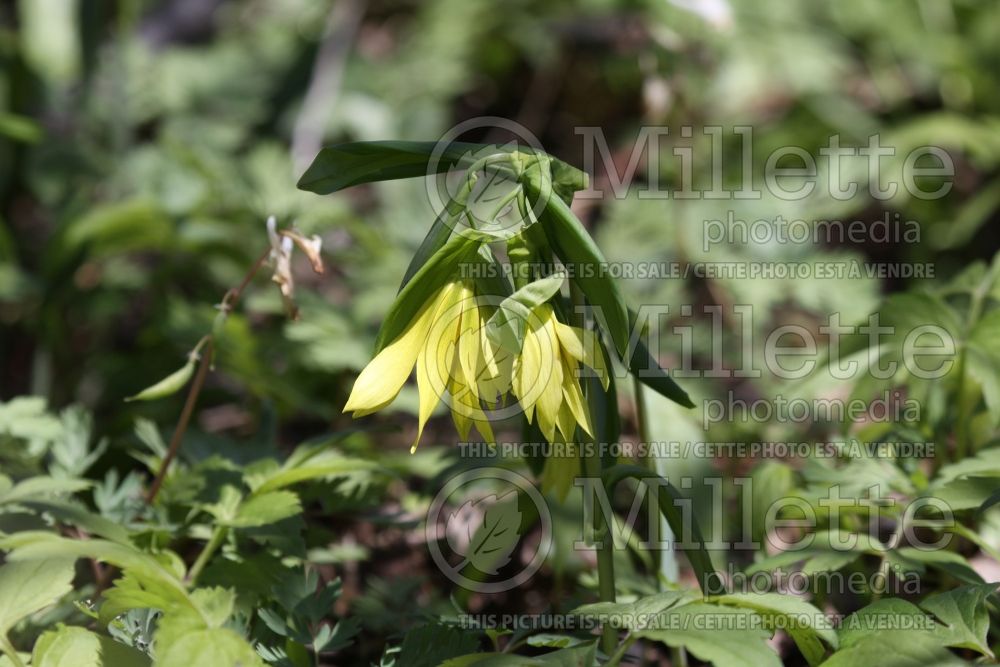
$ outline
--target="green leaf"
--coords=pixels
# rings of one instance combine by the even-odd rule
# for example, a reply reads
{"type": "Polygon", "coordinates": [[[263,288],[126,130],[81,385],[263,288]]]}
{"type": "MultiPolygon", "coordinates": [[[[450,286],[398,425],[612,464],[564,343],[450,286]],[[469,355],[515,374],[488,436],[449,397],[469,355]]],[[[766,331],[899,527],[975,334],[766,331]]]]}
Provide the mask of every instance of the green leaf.
{"type": "Polygon", "coordinates": [[[601,624],[632,631],[638,630],[656,622],[659,614],[679,604],[694,601],[694,596],[688,591],[667,591],[640,598],[633,602],[601,602],[584,605],[571,612],[575,615],[598,619],[601,624]]]}
{"type": "Polygon", "coordinates": [[[105,538],[126,545],[129,541],[129,531],[120,524],[88,511],[79,505],[53,500],[29,500],[22,503],[35,511],[48,513],[60,521],[82,529],[91,535],[105,538]]]}
{"type": "Polygon", "coordinates": [[[411,259],[398,290],[401,291],[417,272],[445,245],[452,234],[456,219],[464,210],[469,191],[464,190],[449,201],[444,209],[439,213],[415,254],[411,259]]]}
{"type": "MultiPolygon", "coordinates": [[[[621,358],[626,357],[630,333],[628,313],[624,302],[616,284],[605,270],[607,262],[597,245],[566,203],[558,197],[551,197],[539,218],[550,244],[569,272],[572,281],[579,286],[589,302],[595,309],[600,324],[605,328],[621,358]]],[[[539,192],[533,192],[529,199],[540,197],[539,192]]]]}
{"type": "Polygon", "coordinates": [[[0,637],[4,636],[19,621],[49,606],[71,591],[74,573],[73,560],[66,558],[49,558],[29,561],[9,562],[0,568],[0,637]]]}
{"type": "Polygon", "coordinates": [[[969,335],[967,352],[970,356],[966,366],[971,375],[980,383],[993,426],[1000,424],[1000,308],[989,312],[977,321],[969,335]]]}
{"type": "Polygon", "coordinates": [[[151,664],[149,657],[139,651],[105,636],[99,635],[80,627],[61,626],[58,630],[45,632],[37,641],[33,650],[32,667],[134,667],[145,667],[151,664]]]}
{"type": "Polygon", "coordinates": [[[530,636],[527,640],[528,646],[552,648],[568,648],[592,643],[592,640],[569,635],[565,635],[549,633],[541,633],[530,636]]]}
{"type": "Polygon", "coordinates": [[[636,631],[633,636],[655,640],[673,647],[682,647],[697,658],[721,667],[781,667],[781,660],[768,644],[771,633],[762,629],[763,623],[760,617],[750,609],[720,606],[696,602],[669,610],[660,616],[661,626],[656,629],[649,628],[636,631]]]}
{"type": "Polygon", "coordinates": [[[667,398],[684,407],[691,408],[696,407],[686,392],[671,378],[649,351],[644,341],[640,337],[636,338],[635,345],[628,361],[628,369],[634,375],[645,385],[667,398]]]}
{"type": "Polygon", "coordinates": [[[896,598],[887,598],[874,603],[845,618],[838,629],[841,648],[823,663],[823,667],[854,667],[858,665],[878,665],[882,667],[914,667],[963,665],[968,664],[946,649],[946,635],[941,626],[912,603],[896,598]]]}
{"type": "Polygon", "coordinates": [[[45,476],[39,476],[26,479],[4,490],[0,487],[0,505],[18,503],[41,499],[51,496],[77,492],[92,487],[93,483],[86,480],[76,479],[62,479],[45,476]]]}
{"type": "Polygon", "coordinates": [[[440,153],[437,163],[433,165],[429,162],[441,145],[431,141],[372,141],[345,143],[323,148],[299,180],[297,188],[320,194],[328,194],[359,184],[424,176],[429,175],[428,169],[433,168],[433,173],[441,173],[455,166],[468,167],[480,157],[487,145],[458,142],[448,144],[440,153]]]}
{"type": "Polygon", "coordinates": [[[982,577],[974,570],[962,556],[956,553],[939,549],[920,549],[912,547],[905,547],[889,552],[892,563],[897,563],[904,569],[914,569],[919,572],[923,572],[923,566],[926,565],[945,573],[964,583],[974,585],[983,583],[982,577]]]}
{"type": "Polygon", "coordinates": [[[400,653],[408,667],[436,667],[451,658],[465,654],[476,649],[480,643],[477,634],[461,628],[437,624],[430,624],[416,627],[408,631],[404,636],[400,649],[400,653]]]}
{"type": "Polygon", "coordinates": [[[134,609],[154,609],[169,614],[188,612],[194,611],[194,606],[189,596],[181,589],[156,578],[143,577],[130,569],[125,569],[122,574],[104,594],[104,600],[99,610],[99,620],[104,627],[123,614],[134,609]]]}
{"type": "MultiPolygon", "coordinates": [[[[319,194],[328,194],[359,184],[424,176],[429,175],[429,167],[437,174],[456,167],[470,167],[480,158],[492,153],[533,153],[532,149],[511,144],[499,145],[453,142],[443,147],[437,141],[372,141],[345,143],[323,148],[299,180],[297,188],[319,194]],[[439,151],[437,163],[431,166],[430,159],[439,151]]],[[[586,174],[566,163],[542,154],[550,160],[553,186],[559,195],[568,201],[574,192],[586,187],[587,179],[586,174]]]]}
{"type": "Polygon", "coordinates": [[[922,601],[919,606],[931,613],[948,626],[948,646],[974,650],[992,659],[994,655],[989,646],[987,636],[990,624],[989,615],[986,604],[988,598],[996,591],[998,584],[984,584],[976,586],[968,586],[930,596],[922,601]]]}
{"type": "Polygon", "coordinates": [[[136,394],[125,399],[127,402],[155,400],[174,394],[185,386],[193,375],[197,361],[194,356],[190,356],[186,364],[166,377],[136,394]]]}
{"type": "Polygon", "coordinates": [[[386,314],[376,339],[375,352],[377,353],[403,333],[407,327],[435,292],[456,277],[460,264],[475,256],[479,243],[462,236],[454,236],[421,267],[399,293],[386,314]]]}
{"type": "Polygon", "coordinates": [[[531,319],[531,313],[533,309],[550,300],[560,289],[565,280],[565,275],[556,274],[532,282],[519,289],[502,301],[486,323],[486,332],[491,341],[512,353],[520,354],[526,327],[531,319]]]}
{"type": "Polygon", "coordinates": [[[50,86],[61,87],[69,84],[79,72],[83,58],[79,34],[81,30],[79,24],[80,10],[78,0],[21,0],[18,4],[19,27],[18,40],[26,63],[50,86]]]}
{"type": "Polygon", "coordinates": [[[321,454],[302,459],[290,458],[280,467],[273,469],[259,469],[247,475],[246,482],[257,495],[281,489],[306,481],[331,479],[339,477],[356,476],[381,469],[377,463],[363,459],[344,456],[332,450],[321,454]]]}
{"type": "Polygon", "coordinates": [[[774,627],[785,629],[792,638],[810,665],[818,665],[823,659],[826,653],[822,641],[834,649],[838,647],[838,638],[829,620],[820,610],[802,599],[793,596],[776,593],[733,593],[712,598],[713,602],[731,606],[744,607],[754,610],[767,621],[771,621],[774,627]]]}
{"type": "Polygon", "coordinates": [[[111,563],[124,570],[131,570],[145,582],[154,581],[173,588],[184,594],[185,588],[174,565],[165,564],[168,560],[175,565],[177,556],[168,557],[166,552],[163,560],[130,546],[99,539],[75,540],[44,531],[23,531],[0,538],[0,549],[12,550],[8,557],[9,561],[26,563],[40,559],[63,558],[90,558],[111,563]]]}
{"type": "Polygon", "coordinates": [[[235,515],[226,525],[237,528],[257,527],[277,522],[302,512],[302,507],[298,495],[290,491],[282,490],[253,494],[239,505],[235,515]]]}
{"type": "Polygon", "coordinates": [[[634,465],[616,465],[605,470],[603,474],[604,483],[610,495],[617,483],[628,477],[640,480],[658,478],[657,501],[661,513],[676,536],[690,536],[691,548],[683,549],[688,560],[698,580],[701,589],[705,594],[720,591],[721,580],[713,565],[698,524],[689,517],[684,517],[679,508],[689,501],[671,484],[666,479],[654,475],[646,468],[634,465]]]}
{"type": "Polygon", "coordinates": [[[104,205],[92,209],[82,217],[72,221],[66,230],[65,242],[68,247],[74,250],[86,244],[93,255],[106,255],[147,249],[162,251],[168,244],[173,233],[173,225],[157,201],[145,198],[138,198],[104,205]]]}
{"type": "Polygon", "coordinates": [[[200,620],[188,615],[176,616],[167,616],[161,619],[154,642],[155,667],[193,667],[197,665],[210,665],[222,667],[264,667],[263,662],[253,647],[246,639],[230,629],[221,627],[206,627],[200,620]]]}

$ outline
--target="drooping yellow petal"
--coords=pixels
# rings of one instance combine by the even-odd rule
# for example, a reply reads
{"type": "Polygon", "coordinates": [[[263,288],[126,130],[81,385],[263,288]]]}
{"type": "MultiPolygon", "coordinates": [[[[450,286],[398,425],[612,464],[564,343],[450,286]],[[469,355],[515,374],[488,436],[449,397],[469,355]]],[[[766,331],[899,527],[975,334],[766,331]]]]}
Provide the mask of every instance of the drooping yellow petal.
{"type": "Polygon", "coordinates": [[[460,298],[461,318],[458,342],[458,351],[459,369],[463,376],[464,384],[468,390],[472,392],[477,401],[479,396],[478,388],[480,371],[484,363],[479,330],[481,325],[478,309],[474,301],[473,292],[467,288],[463,288],[460,298]]]}
{"type": "Polygon", "coordinates": [[[557,321],[556,330],[563,350],[576,360],[584,364],[594,370],[601,381],[603,387],[606,391],[611,380],[600,343],[595,332],[591,330],[570,326],[557,321]]]}
{"type": "Polygon", "coordinates": [[[419,397],[418,430],[410,451],[415,451],[421,437],[425,425],[442,398],[447,387],[456,348],[456,341],[460,317],[456,321],[454,308],[462,291],[450,285],[438,300],[429,332],[416,360],[416,374],[419,397]]]}
{"type": "MultiPolygon", "coordinates": [[[[569,412],[573,420],[589,435],[594,436],[591,425],[588,406],[583,395],[575,370],[576,364],[568,361],[564,357],[563,381],[562,385],[563,397],[563,409],[569,412]]],[[[565,437],[572,439],[574,437],[572,433],[562,429],[565,437]]],[[[560,421],[560,426],[565,422],[560,421]]]]}
{"type": "MultiPolygon", "coordinates": [[[[452,416],[457,430],[463,440],[468,440],[472,425],[474,425],[481,436],[488,442],[494,442],[495,440],[492,429],[487,416],[480,406],[479,401],[463,383],[461,373],[456,369],[452,374],[449,389],[452,416]]],[[[460,363],[456,358],[455,367],[460,363]]]]}
{"type": "Polygon", "coordinates": [[[528,421],[532,422],[534,409],[539,393],[536,388],[538,379],[542,373],[542,349],[539,341],[530,328],[525,333],[520,354],[514,362],[513,373],[512,390],[520,402],[528,421]]]}
{"type": "Polygon", "coordinates": [[[352,411],[355,418],[370,414],[383,408],[393,401],[409,376],[427,337],[440,300],[450,289],[450,285],[442,288],[430,298],[415,318],[398,338],[381,350],[363,370],[356,380],[343,412],[352,411]]]}
{"type": "Polygon", "coordinates": [[[559,342],[555,327],[555,319],[550,308],[546,308],[547,312],[543,314],[540,327],[533,334],[538,341],[542,356],[541,374],[534,380],[542,386],[536,405],[539,427],[550,442],[555,436],[555,429],[563,396],[562,386],[563,382],[563,368],[559,342]]]}

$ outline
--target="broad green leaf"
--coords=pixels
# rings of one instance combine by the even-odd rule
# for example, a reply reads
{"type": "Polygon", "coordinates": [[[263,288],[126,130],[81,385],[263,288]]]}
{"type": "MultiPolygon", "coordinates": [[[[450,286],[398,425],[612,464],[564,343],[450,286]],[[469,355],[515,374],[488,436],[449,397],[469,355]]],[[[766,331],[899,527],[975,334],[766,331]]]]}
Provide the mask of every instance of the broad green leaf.
{"type": "Polygon", "coordinates": [[[818,608],[795,596],[776,593],[733,593],[712,598],[713,602],[731,606],[744,607],[754,610],[765,619],[775,624],[771,627],[785,629],[792,638],[810,665],[818,665],[823,659],[826,652],[823,642],[836,650],[838,643],[837,636],[828,618],[818,608]]]}
{"type": "Polygon", "coordinates": [[[129,544],[129,531],[120,524],[88,511],[78,504],[53,500],[27,500],[22,503],[35,511],[48,513],[63,523],[67,523],[84,530],[89,534],[99,536],[123,544],[129,544]]]}
{"type": "Polygon", "coordinates": [[[278,490],[300,483],[313,480],[322,480],[368,473],[381,469],[377,463],[363,459],[344,456],[336,452],[330,452],[299,461],[291,458],[281,467],[268,470],[262,469],[246,477],[247,483],[256,495],[278,490]]]}
{"type": "Polygon", "coordinates": [[[456,656],[461,656],[477,649],[479,645],[477,634],[458,627],[433,623],[425,625],[421,625],[406,632],[400,647],[400,652],[407,664],[416,667],[435,667],[456,656]]]}
{"type": "Polygon", "coordinates": [[[240,504],[234,517],[226,525],[237,528],[257,527],[277,522],[300,513],[302,508],[298,495],[290,491],[282,490],[253,494],[240,504]]]}
{"type": "Polygon", "coordinates": [[[696,602],[671,609],[660,616],[660,627],[638,630],[633,636],[659,641],[673,647],[682,647],[695,657],[719,667],[781,667],[781,659],[767,643],[772,633],[763,629],[764,623],[760,616],[750,609],[733,607],[724,607],[700,602],[696,602]]]}
{"type": "Polygon", "coordinates": [[[93,483],[87,480],[66,478],[56,478],[45,476],[39,476],[26,479],[4,490],[0,487],[0,505],[18,503],[42,499],[52,496],[73,493],[92,487],[93,483]]]}
{"type": "MultiPolygon", "coordinates": [[[[686,501],[683,494],[661,476],[656,498],[661,513],[668,523],[675,536],[690,536],[691,548],[683,549],[686,556],[693,569],[702,591],[708,593],[719,591],[721,580],[713,565],[698,524],[689,517],[684,517],[679,509],[686,501]]],[[[629,477],[639,480],[654,478],[648,468],[634,465],[615,465],[604,472],[603,476],[604,482],[610,494],[619,482],[629,477]]]]}
{"type": "MultiPolygon", "coordinates": [[[[607,331],[621,359],[626,357],[630,333],[627,309],[616,284],[606,271],[607,261],[589,234],[566,203],[558,197],[550,197],[540,219],[549,242],[568,271],[572,281],[578,285],[595,311],[599,322],[607,331]]],[[[538,198],[539,192],[532,192],[528,199],[538,198]]]]}
{"type": "Polygon", "coordinates": [[[146,667],[151,664],[148,655],[105,636],[99,635],[80,627],[61,626],[58,630],[45,632],[37,641],[33,650],[32,667],[146,667]]]}
{"type": "Polygon", "coordinates": [[[940,549],[920,549],[912,547],[905,547],[889,552],[890,561],[905,570],[915,570],[922,573],[925,565],[950,575],[962,583],[975,585],[984,583],[981,576],[974,570],[962,556],[957,553],[940,549]]]}
{"type": "Polygon", "coordinates": [[[208,588],[199,588],[191,592],[191,600],[203,619],[207,627],[222,627],[228,620],[233,613],[236,600],[235,591],[220,587],[212,587],[208,588]]]}
{"type": "Polygon", "coordinates": [[[155,609],[167,614],[190,613],[195,611],[193,603],[188,595],[184,590],[156,578],[143,577],[130,569],[125,569],[120,577],[116,578],[113,585],[104,594],[104,600],[99,610],[99,620],[104,627],[122,614],[134,609],[155,609]]]}
{"type": "Polygon", "coordinates": [[[412,278],[426,263],[433,256],[445,245],[452,234],[456,217],[463,212],[469,192],[464,190],[446,204],[446,208],[439,213],[409,264],[399,287],[400,292],[412,278]]]}
{"type": "Polygon", "coordinates": [[[878,665],[882,667],[913,667],[962,665],[968,664],[946,649],[946,634],[938,623],[912,603],[896,598],[887,598],[874,603],[846,617],[837,630],[841,648],[822,664],[826,667],[853,667],[857,665],[878,665]]]}
{"type": "Polygon", "coordinates": [[[994,309],[987,313],[977,321],[969,335],[967,352],[970,356],[966,368],[982,387],[983,395],[994,427],[1000,424],[1000,309],[994,309]]]}
{"type": "Polygon", "coordinates": [[[486,333],[494,343],[516,354],[520,353],[524,337],[525,329],[531,319],[533,309],[551,299],[560,289],[565,280],[565,275],[557,274],[534,281],[517,290],[502,301],[486,323],[486,333]]]}
{"type": "Polygon", "coordinates": [[[471,260],[475,256],[479,243],[462,236],[454,236],[421,267],[399,293],[386,314],[376,340],[375,350],[376,354],[400,335],[425,305],[433,294],[446,284],[456,279],[461,263],[471,260]]]}
{"type": "Polygon", "coordinates": [[[90,254],[105,255],[148,249],[161,251],[168,245],[173,233],[173,225],[157,201],[145,198],[136,199],[107,204],[91,209],[83,217],[73,220],[68,227],[65,236],[66,245],[74,249],[86,244],[90,249],[90,254]]]}
{"type": "Polygon", "coordinates": [[[550,648],[566,648],[579,646],[592,643],[592,640],[582,638],[570,635],[565,635],[550,633],[539,633],[528,638],[527,643],[529,646],[550,648]]]}
{"type": "Polygon", "coordinates": [[[488,244],[481,244],[476,255],[473,259],[479,264],[472,269],[477,271],[475,281],[477,295],[496,298],[506,298],[512,293],[513,289],[504,267],[498,260],[488,244]]]}
{"type": "Polygon", "coordinates": [[[479,653],[460,656],[440,663],[440,667],[465,667],[469,665],[480,667],[596,667],[596,645],[593,641],[582,645],[565,648],[539,656],[531,657],[502,653],[479,653]]]}
{"type": "Polygon", "coordinates": [[[989,613],[986,606],[987,598],[996,591],[998,584],[984,584],[976,586],[968,586],[933,595],[923,600],[919,605],[925,610],[933,614],[947,626],[947,646],[971,649],[993,659],[994,655],[989,646],[987,636],[990,624],[989,613]]]}
{"type": "Polygon", "coordinates": [[[1000,481],[997,476],[974,476],[970,475],[932,485],[923,495],[932,497],[944,503],[954,512],[972,509],[978,509],[997,491],[1000,481]]]}
{"type": "Polygon", "coordinates": [[[1000,446],[993,446],[981,450],[975,455],[945,466],[938,471],[934,484],[943,486],[947,482],[964,476],[987,477],[1000,477],[1000,446]]]}
{"type": "Polygon", "coordinates": [[[635,631],[656,622],[659,614],[679,604],[692,601],[695,597],[688,591],[666,591],[640,598],[633,602],[601,602],[584,605],[574,610],[572,614],[598,619],[602,625],[607,624],[613,627],[635,631]]]}
{"type": "Polygon", "coordinates": [[[749,507],[744,507],[743,512],[750,516],[752,524],[752,541],[763,545],[766,536],[767,528],[765,521],[768,510],[773,504],[790,495],[795,483],[793,469],[782,461],[766,461],[754,468],[751,474],[752,488],[752,494],[749,507]]]}
{"type": "Polygon", "coordinates": [[[264,667],[263,662],[253,647],[246,639],[230,629],[221,627],[208,627],[194,616],[166,616],[161,619],[154,641],[153,651],[156,667],[193,667],[197,665],[228,667],[264,667]]]}
{"type": "MultiPolygon", "coordinates": [[[[130,570],[145,582],[154,581],[181,591],[185,590],[174,565],[165,564],[167,559],[162,560],[151,554],[143,552],[134,547],[105,540],[74,540],[44,531],[23,531],[0,538],[0,549],[11,550],[7,560],[18,562],[30,562],[40,559],[63,558],[89,558],[114,564],[120,568],[130,570]]],[[[169,559],[175,563],[176,555],[169,559]]]]}
{"type": "MultiPolygon", "coordinates": [[[[496,145],[455,142],[443,146],[434,141],[372,141],[345,143],[323,148],[299,180],[297,188],[320,194],[329,194],[354,185],[382,181],[427,176],[431,170],[439,173],[454,168],[468,168],[481,157],[492,153],[508,153],[516,151],[525,154],[532,154],[532,149],[512,144],[496,145]],[[435,165],[430,163],[436,152],[438,158],[435,165]]],[[[587,175],[572,166],[542,153],[550,162],[554,190],[567,201],[571,200],[573,192],[585,188],[587,181],[587,175]]]]}
{"type": "Polygon", "coordinates": [[[860,556],[860,552],[850,551],[821,551],[817,552],[813,551],[809,555],[803,564],[802,569],[802,573],[808,576],[812,576],[820,573],[837,571],[857,561],[860,556]]]}
{"type": "Polygon", "coordinates": [[[19,31],[18,40],[26,63],[49,85],[57,88],[70,84],[79,72],[83,61],[80,39],[80,10],[78,0],[20,0],[18,4],[19,31]]]}
{"type": "Polygon", "coordinates": [[[694,404],[688,395],[667,373],[653,356],[640,336],[636,338],[632,353],[629,357],[628,369],[634,375],[645,385],[667,398],[684,407],[693,408],[694,404]]]}
{"type": "Polygon", "coordinates": [[[298,188],[319,194],[329,194],[356,185],[374,182],[426,176],[430,173],[440,173],[456,166],[468,167],[483,154],[484,145],[459,142],[451,143],[442,148],[438,142],[426,141],[373,141],[344,143],[323,148],[298,181],[298,188]],[[439,158],[434,165],[430,163],[436,151],[440,151],[439,158]]]}
{"type": "Polygon", "coordinates": [[[185,365],[159,381],[136,394],[124,400],[129,401],[141,401],[156,400],[176,393],[186,385],[193,375],[197,362],[195,356],[190,356],[185,365]]]}
{"type": "Polygon", "coordinates": [[[71,591],[74,573],[73,560],[66,558],[47,558],[20,562],[8,562],[0,568],[0,637],[4,636],[17,622],[49,606],[71,591]]]}

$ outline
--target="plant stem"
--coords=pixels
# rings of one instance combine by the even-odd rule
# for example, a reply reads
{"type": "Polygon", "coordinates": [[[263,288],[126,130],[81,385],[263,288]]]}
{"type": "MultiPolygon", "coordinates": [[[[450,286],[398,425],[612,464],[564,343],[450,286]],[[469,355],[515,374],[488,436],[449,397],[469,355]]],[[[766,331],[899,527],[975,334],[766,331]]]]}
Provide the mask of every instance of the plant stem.
{"type": "MultiPolygon", "coordinates": [[[[608,518],[601,509],[599,503],[595,503],[592,516],[597,553],[599,598],[604,602],[615,602],[616,596],[614,565],[614,544],[609,525],[608,518]]],[[[606,491],[608,487],[603,480],[603,463],[600,449],[595,446],[594,438],[580,438],[582,445],[590,451],[583,451],[582,464],[584,474],[588,477],[600,479],[606,491]]],[[[572,315],[578,326],[586,326],[584,314],[576,310],[584,304],[584,296],[577,286],[570,282],[570,295],[575,311],[572,315]]],[[[605,625],[602,629],[602,650],[608,655],[613,654],[618,646],[617,632],[611,625],[605,625]]],[[[588,402],[593,406],[596,398],[591,391],[587,393],[588,402]]],[[[582,431],[578,429],[577,434],[582,436],[582,431]]],[[[616,405],[609,409],[617,409],[616,405]]],[[[585,382],[584,389],[588,389],[585,382]]]]}
{"type": "Polygon", "coordinates": [[[624,657],[628,650],[636,640],[634,637],[629,637],[618,646],[617,650],[610,656],[609,660],[605,663],[604,667],[616,667],[624,657]]]}
{"type": "Polygon", "coordinates": [[[968,394],[966,387],[968,341],[970,334],[981,315],[984,301],[987,294],[986,287],[991,286],[992,279],[977,287],[972,293],[969,311],[965,323],[962,347],[958,362],[958,384],[957,395],[958,407],[956,429],[956,443],[955,460],[959,461],[965,458],[969,453],[969,424],[978,396],[968,394]]]}
{"type": "MultiPolygon", "coordinates": [[[[215,342],[214,335],[210,333],[203,337],[195,347],[193,354],[201,353],[201,360],[194,380],[191,385],[176,428],[172,436],[167,453],[153,482],[146,495],[146,503],[152,504],[159,492],[170,465],[179,451],[181,442],[186,431],[195,405],[205,382],[207,371],[211,368],[215,342]]],[[[222,300],[220,307],[222,317],[228,316],[241,297],[243,292],[271,255],[270,245],[253,263],[237,287],[227,291],[222,300]]]]}
{"type": "MultiPolygon", "coordinates": [[[[615,602],[616,598],[614,566],[614,544],[607,519],[598,504],[594,505],[592,518],[597,551],[598,579],[599,597],[602,602],[615,602]]],[[[593,448],[583,460],[584,472],[588,477],[601,477],[602,465],[600,454],[597,448],[593,448]]],[[[605,625],[602,631],[602,647],[605,653],[609,655],[614,652],[617,644],[617,633],[611,625],[605,625]]]]}
{"type": "Polygon", "coordinates": [[[146,496],[146,502],[152,505],[162,485],[170,465],[178,453],[182,439],[187,429],[193,410],[204,384],[211,361],[214,345],[212,336],[208,336],[205,340],[204,347],[195,378],[191,385],[177,425],[171,438],[167,453],[161,463],[160,468],[146,496]]]}
{"type": "Polygon", "coordinates": [[[210,538],[189,571],[186,578],[187,583],[192,586],[196,583],[197,579],[212,557],[225,540],[228,530],[226,526],[216,526],[210,538]]]}
{"type": "MultiPolygon", "coordinates": [[[[648,414],[643,384],[637,375],[632,375],[638,435],[640,442],[648,446],[650,442],[650,434],[648,414]]],[[[683,646],[670,648],[672,667],[687,666],[687,654],[683,646]]],[[[652,558],[658,581],[663,568],[663,550],[652,550],[652,558]]],[[[648,462],[652,467],[655,474],[660,474],[654,459],[651,455],[648,462]]],[[[645,502],[653,502],[648,495],[645,502]]],[[[657,521],[661,520],[658,512],[656,511],[657,521]]],[[[651,534],[654,527],[650,526],[651,534]]]]}
{"type": "Polygon", "coordinates": [[[10,642],[9,638],[4,634],[0,634],[0,648],[8,657],[11,663],[16,667],[26,667],[25,663],[20,658],[16,650],[10,642]]]}

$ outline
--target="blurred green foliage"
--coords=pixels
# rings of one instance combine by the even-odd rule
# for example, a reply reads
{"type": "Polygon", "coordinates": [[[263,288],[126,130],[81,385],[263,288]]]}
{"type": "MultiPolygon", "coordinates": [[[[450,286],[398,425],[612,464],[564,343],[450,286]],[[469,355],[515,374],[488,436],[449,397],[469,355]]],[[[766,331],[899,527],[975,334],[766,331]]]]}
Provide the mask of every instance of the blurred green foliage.
{"type": "MultiPolygon", "coordinates": [[[[400,535],[415,528],[439,479],[476,462],[454,460],[449,426],[431,430],[440,445],[409,458],[400,447],[411,438],[391,430],[354,433],[333,446],[362,470],[378,462],[380,473],[320,474],[263,526],[237,525],[238,508],[262,464],[300,466],[291,446],[349,424],[339,411],[355,374],[369,360],[374,333],[435,213],[420,181],[380,183],[321,198],[294,187],[321,142],[382,139],[435,139],[463,118],[493,115],[520,121],[554,155],[579,166],[586,150],[580,127],[600,127],[621,170],[645,124],[670,126],[664,150],[691,145],[696,183],[710,184],[713,145],[701,127],[723,126],[722,182],[737,188],[745,177],[736,126],[753,126],[756,178],[770,150],[795,145],[815,154],[836,133],[845,145],[862,145],[876,132],[898,151],[889,173],[914,146],[942,146],[957,165],[951,193],[940,199],[856,197],[841,202],[822,190],[802,200],[643,200],[638,182],[624,195],[579,208],[609,261],[682,263],[710,259],[702,244],[705,219],[881,219],[887,214],[920,223],[920,244],[721,244],[711,249],[711,261],[862,261],[933,262],[936,280],[624,280],[629,302],[669,305],[673,321],[694,326],[698,360],[708,359],[716,327],[708,316],[677,316],[683,304],[754,304],[754,341],[787,322],[813,327],[834,311],[848,324],[861,321],[891,293],[884,312],[956,321],[970,371],[935,385],[899,376],[886,383],[920,397],[928,408],[918,424],[893,425],[724,422],[705,428],[700,416],[650,396],[650,432],[658,439],[708,441],[914,437],[985,448],[997,440],[996,263],[1000,201],[1000,3],[971,0],[798,0],[604,0],[488,3],[481,0],[172,0],[21,0],[0,4],[0,481],[0,497],[35,479],[34,507],[3,514],[3,532],[85,524],[93,536],[123,525],[130,550],[157,549],[189,565],[217,525],[235,526],[227,557],[251,544],[237,569],[209,563],[204,576],[213,587],[259,584],[235,601],[205,592],[193,607],[222,617],[193,631],[213,633],[235,654],[246,649],[236,629],[260,641],[271,664],[303,664],[312,642],[358,663],[379,660],[386,644],[470,652],[479,640],[432,625],[403,633],[424,618],[452,613],[441,583],[400,535]],[[301,257],[295,265],[300,320],[287,319],[276,287],[260,277],[228,320],[217,362],[161,508],[143,505],[144,477],[162,457],[184,396],[147,404],[122,401],[177,369],[214,320],[219,302],[269,245],[264,223],[268,215],[322,239],[326,273],[316,277],[301,257]],[[336,613],[325,616],[305,601],[318,585],[306,565],[350,575],[336,613]],[[259,574],[279,567],[289,578],[280,592],[264,589],[259,574]],[[971,318],[971,302],[980,296],[986,306],[971,318]],[[694,127],[690,140],[676,134],[681,124],[694,127]]],[[[989,498],[998,471],[989,448],[929,472],[916,461],[767,462],[751,471],[775,497],[794,493],[813,500],[832,484],[882,481],[904,498],[941,493],[969,512],[964,542],[940,563],[894,552],[896,564],[926,574],[935,591],[980,581],[965,561],[1000,550],[1000,520],[989,498]]],[[[492,603],[499,609],[569,609],[595,589],[587,559],[571,547],[578,498],[551,507],[558,523],[555,551],[536,592],[492,603]]],[[[793,386],[766,376],[738,383],[699,378],[683,384],[697,399],[841,391],[822,381],[793,386]]],[[[650,556],[628,551],[617,564],[623,592],[643,596],[657,592],[650,556]]],[[[920,637],[937,659],[945,645],[984,652],[984,598],[973,587],[966,602],[976,641],[920,637]]],[[[150,613],[137,608],[117,620],[111,635],[143,653],[149,648],[150,613]]],[[[740,472],[741,461],[656,461],[660,472],[695,476],[740,472]]],[[[18,649],[58,621],[83,623],[88,613],[66,603],[37,623],[17,626],[18,649]]],[[[808,553],[815,570],[879,566],[891,560],[862,549],[845,560],[808,553]]],[[[848,634],[839,639],[859,665],[886,643],[848,634]]],[[[92,652],[95,639],[63,630],[38,644],[92,652]]],[[[639,180],[679,186],[678,162],[664,159],[656,175],[639,171],[639,180]]],[[[744,331],[723,329],[724,364],[739,364],[744,331]]],[[[710,514],[713,498],[694,486],[698,515],[710,514]]],[[[563,645],[560,659],[587,660],[586,650],[563,645]]],[[[726,484],[726,511],[739,504],[739,490],[726,484]]],[[[868,397],[885,387],[866,384],[845,389],[868,397]]],[[[892,613],[931,614],[936,601],[892,613]]],[[[607,193],[610,176],[599,169],[593,182],[607,193]]],[[[397,408],[413,413],[414,397],[406,395],[397,408]]],[[[339,584],[315,593],[341,599],[339,584]]],[[[470,141],[504,140],[481,130],[470,141]]],[[[904,647],[906,635],[883,640],[904,647]]]]}

